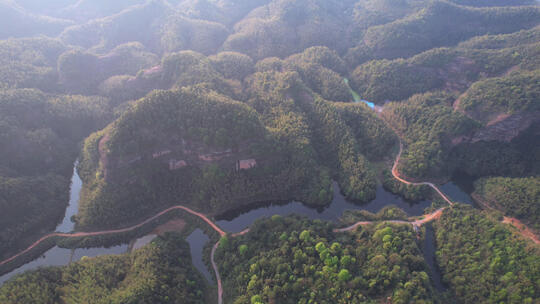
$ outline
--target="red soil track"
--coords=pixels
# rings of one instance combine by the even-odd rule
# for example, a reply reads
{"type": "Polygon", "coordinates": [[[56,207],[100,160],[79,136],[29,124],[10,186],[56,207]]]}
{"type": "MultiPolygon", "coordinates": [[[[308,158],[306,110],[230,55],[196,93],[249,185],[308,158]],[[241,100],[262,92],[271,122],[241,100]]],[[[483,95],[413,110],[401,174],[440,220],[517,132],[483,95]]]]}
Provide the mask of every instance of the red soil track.
{"type": "MultiPolygon", "coordinates": [[[[410,182],[400,177],[397,167],[399,163],[403,149],[403,145],[400,139],[400,149],[398,154],[395,160],[391,171],[394,178],[405,184],[410,185],[427,185],[434,189],[450,206],[453,206],[454,204],[439,188],[432,183],[426,182],[410,182]]],[[[443,212],[447,208],[440,208],[432,213],[427,215],[422,219],[414,221],[393,220],[379,221],[378,222],[394,223],[399,224],[410,224],[417,227],[421,226],[426,223],[434,220],[440,218],[443,212]]],[[[353,230],[360,226],[370,225],[376,222],[370,221],[360,221],[348,227],[343,228],[339,229],[334,229],[334,232],[344,232],[353,230]]]]}
{"type": "Polygon", "coordinates": [[[373,221],[360,221],[350,226],[343,228],[332,230],[335,232],[345,232],[349,231],[354,230],[360,226],[364,226],[369,225],[376,223],[384,223],[405,224],[409,224],[414,226],[419,227],[440,217],[446,208],[441,208],[427,215],[423,218],[415,221],[391,220],[373,221]]]}
{"type": "MultiPolygon", "coordinates": [[[[392,174],[394,178],[405,184],[410,185],[428,185],[433,189],[451,206],[455,205],[439,188],[432,183],[426,182],[421,182],[417,183],[408,181],[400,177],[397,167],[399,163],[403,149],[403,145],[400,138],[400,150],[394,162],[392,169],[392,174]]],[[[503,223],[510,224],[518,228],[518,233],[524,237],[532,240],[536,244],[540,244],[540,240],[536,234],[529,228],[524,224],[516,218],[504,217],[503,223]]],[[[434,213],[428,215],[428,217],[434,215],[439,211],[442,212],[436,218],[440,217],[444,208],[438,210],[434,213]]],[[[399,133],[393,128],[389,124],[389,126],[395,133],[399,137],[399,133]]]]}
{"type": "Polygon", "coordinates": [[[250,231],[250,229],[248,228],[242,231],[231,235],[231,237],[235,237],[244,235],[250,231]]]}
{"type": "Polygon", "coordinates": [[[518,232],[519,233],[524,236],[530,239],[536,244],[540,244],[540,240],[536,234],[529,228],[519,220],[515,218],[507,217],[505,216],[502,222],[506,224],[509,224],[517,228],[518,232]]]}
{"type": "MultiPolygon", "coordinates": [[[[164,215],[165,214],[174,210],[183,210],[200,218],[213,228],[221,237],[225,236],[227,232],[225,232],[203,214],[181,205],[168,208],[138,224],[127,228],[94,232],[61,233],[54,233],[46,235],[21,252],[5,260],[0,262],[0,266],[4,265],[12,261],[30,251],[44,241],[53,237],[64,237],[69,238],[93,236],[106,235],[127,232],[132,231],[143,226],[164,215]]],[[[216,277],[218,288],[218,304],[222,304],[222,296],[223,292],[221,278],[216,264],[214,260],[214,255],[219,243],[218,241],[213,247],[211,255],[211,261],[216,277]]],[[[246,234],[249,230],[249,228],[239,233],[232,235],[233,237],[246,234]]]]}
{"type": "MultiPolygon", "coordinates": [[[[181,205],[177,205],[164,210],[150,218],[136,225],[127,228],[94,232],[60,233],[53,233],[45,236],[40,239],[23,251],[12,257],[0,262],[0,266],[7,264],[15,259],[31,250],[47,239],[54,237],[65,237],[69,238],[80,237],[106,235],[132,231],[158,218],[171,211],[180,209],[185,211],[200,218],[213,228],[221,237],[225,236],[227,233],[220,228],[207,217],[203,214],[181,205]]],[[[392,174],[394,178],[407,185],[428,185],[433,189],[451,206],[455,205],[439,188],[432,183],[426,182],[410,182],[400,177],[397,167],[399,163],[403,149],[403,145],[400,139],[400,149],[392,168],[392,174]]],[[[378,222],[402,224],[410,224],[416,227],[421,226],[426,223],[439,219],[446,207],[437,210],[421,219],[414,221],[391,220],[378,222]]],[[[218,268],[214,258],[217,249],[219,245],[219,240],[213,247],[211,253],[211,263],[215,273],[218,287],[218,304],[222,304],[222,298],[223,292],[222,283],[218,268]]],[[[540,240],[524,225],[516,219],[505,217],[503,223],[509,223],[519,228],[521,234],[530,238],[536,243],[540,243],[540,240]]],[[[353,230],[360,226],[376,223],[371,221],[360,221],[348,227],[339,229],[334,229],[334,232],[344,232],[353,230]]],[[[235,237],[244,235],[250,231],[249,227],[243,231],[231,235],[231,237],[235,237]]],[[[397,135],[399,139],[399,134],[392,128],[397,135]]]]}
{"type": "Polygon", "coordinates": [[[450,205],[454,205],[454,203],[436,186],[432,183],[426,182],[421,182],[417,183],[413,182],[410,182],[400,177],[400,175],[397,169],[397,167],[399,163],[403,149],[403,145],[400,140],[400,149],[398,154],[395,160],[394,164],[392,168],[392,174],[396,179],[405,184],[410,185],[427,185],[431,187],[433,189],[450,205]]]}
{"type": "Polygon", "coordinates": [[[55,233],[49,234],[43,237],[34,243],[23,251],[12,257],[0,262],[0,266],[4,265],[12,261],[22,255],[30,251],[44,241],[53,237],[63,237],[70,238],[81,237],[96,236],[114,234],[132,231],[143,226],[164,215],[174,210],[183,210],[193,215],[197,216],[210,225],[220,236],[224,236],[226,233],[203,214],[193,210],[181,205],[168,208],[138,224],[127,228],[118,229],[114,230],[109,230],[94,232],[61,233],[55,233]]]}
{"type": "MultiPolygon", "coordinates": [[[[187,212],[200,218],[216,231],[222,238],[227,233],[220,228],[206,216],[187,207],[181,205],[177,205],[166,209],[138,224],[127,228],[94,232],[61,233],[54,233],[46,235],[21,252],[5,260],[0,262],[0,266],[4,265],[27,253],[46,240],[55,237],[64,237],[68,238],[83,237],[105,235],[127,232],[132,231],[143,226],[164,215],[174,210],[182,210],[187,212]]],[[[220,242],[217,242],[212,249],[211,258],[211,263],[215,273],[218,287],[218,304],[222,304],[222,296],[223,292],[221,278],[216,264],[214,258],[215,252],[220,242]]],[[[232,235],[234,237],[243,235],[249,232],[249,228],[243,231],[232,235]]]]}

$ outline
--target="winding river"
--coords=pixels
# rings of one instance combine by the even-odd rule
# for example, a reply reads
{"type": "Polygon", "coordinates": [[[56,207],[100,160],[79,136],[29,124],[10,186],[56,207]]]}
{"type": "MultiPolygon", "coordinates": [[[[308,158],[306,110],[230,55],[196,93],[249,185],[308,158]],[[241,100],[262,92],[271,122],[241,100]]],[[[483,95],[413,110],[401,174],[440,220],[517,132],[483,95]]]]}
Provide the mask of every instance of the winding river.
{"type": "Polygon", "coordinates": [[[436,258],[435,251],[436,253],[435,237],[435,233],[431,223],[425,226],[426,228],[425,239],[422,248],[424,258],[430,270],[430,276],[433,282],[434,287],[439,291],[443,291],[447,289],[442,282],[442,275],[438,266],[436,262],[436,258]]]}
{"type": "MultiPolygon", "coordinates": [[[[38,258],[4,275],[0,276],[0,285],[12,277],[23,272],[45,266],[62,266],[79,260],[83,257],[94,257],[107,254],[119,254],[127,252],[128,244],[106,248],[79,248],[74,250],[55,247],[47,251],[38,258]]],[[[77,162],[74,165],[73,173],[71,181],[70,196],[69,204],[66,210],[65,216],[63,220],[56,228],[56,232],[71,232],[74,228],[74,224],[70,218],[77,213],[79,197],[82,186],[82,182],[76,170],[77,162]]]]}
{"type": "Polygon", "coordinates": [[[192,262],[195,267],[203,276],[208,282],[214,282],[213,276],[211,274],[203,260],[203,252],[204,248],[211,239],[200,229],[196,229],[185,239],[190,245],[190,249],[192,258],[192,262]]]}
{"type": "Polygon", "coordinates": [[[292,214],[296,214],[305,216],[311,219],[316,219],[337,221],[344,211],[349,210],[365,210],[375,213],[387,206],[392,205],[399,207],[411,216],[417,216],[422,215],[425,208],[431,206],[431,201],[411,202],[389,192],[379,185],[376,192],[376,198],[372,201],[366,204],[360,205],[347,201],[341,192],[337,183],[334,183],[334,195],[332,203],[325,208],[319,209],[309,207],[299,202],[290,202],[282,204],[263,204],[253,208],[249,208],[233,211],[216,218],[218,225],[228,232],[239,232],[250,226],[256,220],[274,215],[280,215],[284,216],[292,214]]]}
{"type": "MultiPolygon", "coordinates": [[[[239,233],[253,224],[256,220],[274,215],[282,215],[299,214],[314,219],[337,221],[345,210],[365,210],[375,213],[387,206],[393,205],[403,210],[410,216],[418,216],[423,214],[425,209],[431,205],[430,201],[411,202],[404,199],[387,191],[380,185],[376,188],[376,198],[367,204],[359,205],[347,201],[341,193],[338,184],[334,183],[334,195],[332,203],[328,207],[318,209],[309,207],[299,202],[271,203],[263,203],[258,205],[229,212],[216,218],[216,230],[222,234],[226,232],[239,233]]],[[[124,244],[108,248],[66,249],[55,247],[47,251],[40,257],[0,277],[0,286],[6,281],[17,274],[40,267],[66,265],[85,257],[92,257],[110,254],[122,254],[146,245],[154,239],[156,235],[148,235],[133,241],[129,244],[124,244]]],[[[212,277],[202,258],[203,250],[210,239],[201,229],[197,229],[185,239],[190,245],[193,264],[208,282],[213,282],[212,277]]],[[[82,182],[76,170],[77,162],[75,162],[71,183],[69,204],[66,210],[64,219],[56,228],[56,232],[73,232],[74,224],[70,219],[77,213],[80,192],[82,187],[82,182]]],[[[440,274],[435,266],[434,259],[435,248],[432,229],[428,228],[423,250],[425,255],[426,261],[431,270],[434,283],[439,290],[443,288],[440,282],[440,274]]],[[[454,201],[472,204],[472,198],[456,184],[451,182],[440,187],[444,194],[454,201]]],[[[354,91],[350,88],[348,79],[344,79],[353,97],[355,102],[363,102],[372,108],[376,107],[373,103],[364,100],[354,91]]],[[[211,225],[215,226],[213,222],[207,222],[211,225]]]]}
{"type": "Polygon", "coordinates": [[[75,224],[73,221],[71,221],[72,216],[76,215],[78,211],[78,204],[79,200],[80,192],[82,188],[82,181],[77,173],[77,169],[78,161],[76,161],[74,165],[73,172],[71,180],[70,193],[70,197],[68,207],[66,208],[65,215],[61,223],[56,227],[55,231],[60,232],[70,232],[74,230],[75,224]]]}
{"type": "MultiPolygon", "coordinates": [[[[243,230],[259,219],[277,214],[282,215],[298,214],[313,219],[329,220],[336,221],[345,210],[365,210],[375,213],[387,206],[394,205],[402,209],[410,216],[422,215],[425,208],[431,206],[431,201],[409,202],[389,192],[379,185],[376,192],[376,198],[367,204],[359,205],[347,201],[341,193],[337,183],[334,183],[334,197],[332,203],[327,207],[319,209],[309,207],[299,202],[288,202],[281,204],[261,204],[250,208],[233,211],[218,217],[216,224],[226,232],[236,233],[243,230]]],[[[73,250],[55,247],[47,251],[40,257],[0,277],[0,285],[15,275],[25,271],[47,266],[59,266],[68,264],[79,260],[83,257],[93,257],[110,254],[120,254],[128,252],[131,248],[128,243],[108,248],[103,247],[97,248],[81,248],[73,250]]],[[[77,213],[79,196],[82,185],[81,181],[74,167],[70,192],[70,200],[63,221],[57,226],[56,231],[61,232],[71,232],[74,227],[71,217],[77,213]]],[[[190,245],[194,265],[208,281],[212,282],[212,277],[202,259],[203,248],[210,239],[201,231],[196,230],[186,239],[190,245]]],[[[454,200],[470,203],[470,196],[453,183],[448,183],[440,187],[454,200]]],[[[135,249],[139,248],[150,242],[155,236],[150,235],[134,241],[131,247],[135,249]]]]}

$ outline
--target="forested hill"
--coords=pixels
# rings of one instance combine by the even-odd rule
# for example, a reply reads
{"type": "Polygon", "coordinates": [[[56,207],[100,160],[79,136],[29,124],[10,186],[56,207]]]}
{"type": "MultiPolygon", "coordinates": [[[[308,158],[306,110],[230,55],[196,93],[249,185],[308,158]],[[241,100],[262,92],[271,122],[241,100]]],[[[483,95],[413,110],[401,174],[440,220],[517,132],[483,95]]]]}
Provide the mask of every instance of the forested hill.
{"type": "Polygon", "coordinates": [[[480,200],[491,207],[503,210],[507,214],[527,222],[533,228],[540,231],[540,223],[539,219],[540,213],[540,179],[537,175],[536,177],[518,178],[511,178],[495,177],[480,179],[475,184],[475,194],[478,195],[480,200]]]}
{"type": "Polygon", "coordinates": [[[32,235],[38,231],[53,229],[62,218],[69,199],[69,186],[74,162],[79,152],[78,143],[92,132],[105,126],[112,117],[108,99],[96,96],[64,95],[47,94],[35,89],[10,89],[0,91],[0,166],[0,206],[3,211],[0,221],[0,257],[32,240],[32,235]]]}
{"type": "MultiPolygon", "coordinates": [[[[433,262],[422,255],[420,243],[428,233],[405,226],[379,222],[349,234],[334,234],[331,222],[311,221],[295,217],[265,219],[219,247],[217,251],[228,303],[346,303],[391,301],[397,303],[537,303],[540,298],[537,244],[528,239],[538,237],[538,179],[540,171],[540,4],[530,0],[0,0],[0,264],[54,230],[65,214],[74,164],[83,182],[75,222],[76,231],[101,231],[136,226],[151,216],[180,204],[208,216],[208,224],[221,214],[276,202],[298,202],[321,211],[332,205],[337,188],[349,203],[361,206],[375,202],[387,206],[382,197],[398,201],[385,190],[411,200],[412,209],[434,203],[423,212],[436,212],[433,262]],[[447,206],[432,189],[450,182],[469,188],[478,209],[453,202],[447,206]],[[445,288],[434,288],[426,263],[437,264],[445,288]]],[[[202,303],[213,293],[211,284],[205,286],[193,272],[182,236],[169,235],[130,255],[87,260],[62,268],[43,269],[14,279],[0,288],[1,303],[103,302],[202,303]]],[[[42,253],[40,247],[14,262],[20,264],[42,253]]],[[[357,213],[348,213],[348,219],[361,220],[357,213]]],[[[211,248],[204,249],[206,263],[211,248]]],[[[202,223],[188,223],[190,230],[202,223]]]]}
{"type": "MultiPolygon", "coordinates": [[[[311,205],[324,206],[332,200],[331,179],[337,179],[347,197],[366,203],[374,197],[376,181],[367,156],[374,160],[381,159],[395,142],[392,132],[364,105],[338,105],[324,99],[307,88],[298,72],[292,70],[285,72],[271,71],[254,73],[250,78],[247,104],[232,99],[202,85],[185,87],[177,91],[155,91],[131,106],[120,118],[103,130],[86,138],[79,167],[84,184],[78,221],[81,228],[132,220],[164,207],[182,203],[210,212],[222,212],[255,202],[296,199],[311,205]],[[363,119],[363,123],[352,123],[357,119],[363,119]],[[382,155],[373,152],[384,151],[382,155]]],[[[210,75],[221,76],[216,72],[210,75]]]]}
{"type": "Polygon", "coordinates": [[[61,301],[71,302],[102,303],[124,303],[134,301],[144,301],[148,303],[177,303],[175,299],[182,299],[183,303],[204,303],[206,288],[202,278],[189,262],[191,258],[188,245],[179,235],[169,235],[138,251],[120,256],[105,256],[94,259],[85,258],[81,261],[62,268],[44,268],[20,277],[4,285],[0,292],[0,302],[7,304],[32,303],[57,303],[61,301]]]}

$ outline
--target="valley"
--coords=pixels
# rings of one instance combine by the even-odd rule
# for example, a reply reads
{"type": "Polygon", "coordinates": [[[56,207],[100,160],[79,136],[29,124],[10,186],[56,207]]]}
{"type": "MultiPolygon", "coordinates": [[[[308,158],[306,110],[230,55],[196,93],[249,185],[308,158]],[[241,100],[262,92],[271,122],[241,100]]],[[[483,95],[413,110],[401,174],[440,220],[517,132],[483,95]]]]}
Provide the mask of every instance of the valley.
{"type": "Polygon", "coordinates": [[[0,304],[109,303],[232,303],[236,304],[381,303],[403,304],[536,303],[540,297],[540,249],[539,245],[540,175],[540,7],[535,0],[484,1],[456,0],[149,0],[126,1],[84,0],[0,0],[0,123],[0,304]]]}

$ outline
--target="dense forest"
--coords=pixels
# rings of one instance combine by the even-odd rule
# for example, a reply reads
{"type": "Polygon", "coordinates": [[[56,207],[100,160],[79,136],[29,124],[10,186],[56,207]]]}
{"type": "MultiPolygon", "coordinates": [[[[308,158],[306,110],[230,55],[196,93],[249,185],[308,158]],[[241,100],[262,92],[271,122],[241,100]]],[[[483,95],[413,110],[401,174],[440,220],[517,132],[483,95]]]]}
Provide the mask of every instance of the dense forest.
{"type": "Polygon", "coordinates": [[[81,227],[99,225],[109,222],[108,218],[131,220],[149,211],[179,203],[174,197],[183,197],[183,203],[216,213],[236,208],[249,203],[267,200],[299,200],[309,205],[323,206],[330,202],[332,195],[331,179],[337,180],[347,198],[360,202],[368,202],[375,196],[376,179],[368,158],[376,161],[388,156],[396,140],[391,130],[369,109],[363,105],[346,103],[351,98],[349,90],[339,73],[345,71],[345,64],[335,52],[325,47],[315,47],[282,60],[276,58],[266,59],[256,64],[246,56],[236,53],[222,53],[209,57],[190,51],[174,52],[163,59],[160,78],[178,91],[168,92],[155,92],[131,104],[121,117],[105,129],[89,137],[85,143],[80,165],[82,178],[85,183],[78,220],[81,227]],[[235,161],[253,159],[257,161],[257,167],[235,172],[235,161]],[[171,160],[186,161],[185,168],[172,169],[168,165],[171,160]],[[342,85],[341,92],[331,92],[333,82],[342,85]],[[343,96],[339,101],[325,100],[323,96],[331,98],[343,96]],[[166,155],[152,156],[165,150],[166,155]],[[125,208],[138,205],[143,208],[125,208]],[[234,70],[224,68],[233,65],[234,70]]]}
{"type": "Polygon", "coordinates": [[[265,128],[252,108],[212,91],[193,87],[174,92],[155,92],[141,100],[104,131],[93,135],[86,140],[80,165],[81,177],[85,183],[81,200],[81,208],[77,220],[81,226],[116,224],[108,219],[129,220],[167,206],[181,203],[214,212],[237,208],[240,204],[266,200],[295,198],[316,205],[324,204],[331,199],[331,185],[327,170],[314,165],[313,158],[302,159],[298,156],[291,157],[288,151],[296,148],[265,128]],[[237,162],[251,159],[256,161],[255,167],[238,171],[237,162]]]}
{"type": "MultiPolygon", "coordinates": [[[[75,231],[96,231],[133,226],[167,208],[180,204],[209,216],[206,225],[227,212],[295,201],[319,210],[332,207],[335,188],[359,208],[374,201],[381,192],[412,204],[427,203],[424,214],[439,212],[433,221],[435,261],[430,259],[422,242],[429,239],[426,227],[383,222],[387,220],[411,221],[405,211],[384,203],[381,212],[346,211],[336,223],[291,216],[260,219],[244,234],[221,237],[215,258],[224,283],[224,303],[537,303],[540,298],[538,253],[540,169],[540,5],[532,0],[17,0],[0,0],[0,245],[0,263],[54,230],[65,214],[75,162],[83,183],[75,221],[75,231]],[[434,190],[450,181],[467,185],[477,206],[449,205],[434,190]],[[532,242],[523,231],[502,223],[503,216],[518,220],[532,230],[532,242]],[[375,222],[344,234],[333,229],[360,221],[375,222]],[[442,287],[433,278],[440,271],[442,287]],[[392,171],[400,145],[403,149],[392,171]]],[[[0,303],[209,303],[215,292],[194,269],[185,235],[170,234],[133,253],[85,259],[67,266],[43,268],[14,277],[0,287],[0,303]]],[[[131,232],[87,239],[67,238],[62,242],[82,246],[106,245],[131,236],[131,232]]],[[[204,262],[209,266],[210,245],[204,248],[204,262]]],[[[41,248],[24,257],[39,256],[41,248]]],[[[152,230],[158,220],[143,227],[152,230]]]]}
{"type": "Polygon", "coordinates": [[[475,184],[475,194],[479,196],[479,200],[484,201],[490,206],[499,209],[510,216],[522,219],[530,225],[530,227],[540,230],[540,177],[515,178],[491,177],[477,180],[475,184]]]}
{"type": "Polygon", "coordinates": [[[539,248],[517,238],[503,226],[483,213],[466,207],[452,209],[445,213],[441,219],[435,223],[437,249],[437,261],[443,272],[443,281],[448,284],[459,303],[534,303],[540,298],[540,290],[538,284],[540,269],[539,248]]]}
{"type": "Polygon", "coordinates": [[[358,66],[352,73],[351,81],[353,86],[365,99],[379,103],[383,103],[388,100],[393,101],[398,101],[406,99],[417,93],[424,93],[430,91],[445,90],[453,92],[462,92],[468,89],[470,85],[486,76],[493,77],[500,76],[516,66],[524,70],[535,71],[539,68],[538,55],[538,39],[533,42],[497,49],[477,49],[475,45],[464,44],[466,45],[450,48],[438,48],[429,50],[409,58],[373,60],[358,66]]]}
{"type": "MultiPolygon", "coordinates": [[[[474,142],[465,142],[456,146],[451,150],[449,158],[449,164],[457,171],[465,172],[472,176],[480,177],[497,176],[518,177],[537,176],[540,172],[540,162],[538,161],[540,153],[540,141],[537,140],[539,135],[539,123],[537,122],[529,126],[516,137],[508,141],[504,141],[490,140],[486,141],[478,140],[474,142]]],[[[517,123],[510,121],[510,129],[513,133],[517,131],[512,125],[517,123]]],[[[493,132],[496,138],[498,136],[497,132],[493,132]]],[[[500,130],[495,125],[495,131],[500,130]]]]}
{"type": "Polygon", "coordinates": [[[420,95],[416,95],[404,102],[394,102],[387,105],[383,114],[385,118],[402,137],[407,145],[407,149],[402,156],[400,171],[407,176],[418,177],[438,176],[447,174],[446,169],[448,162],[448,154],[452,144],[448,139],[471,132],[476,126],[475,121],[459,112],[452,110],[453,95],[442,93],[427,93],[420,95]]]}
{"type": "Polygon", "coordinates": [[[217,257],[223,261],[220,266],[226,290],[225,298],[228,303],[308,303],[312,302],[335,303],[372,303],[387,299],[395,303],[434,303],[434,292],[415,234],[409,226],[381,224],[373,227],[359,228],[356,232],[337,234],[333,233],[329,223],[318,221],[310,221],[300,218],[275,216],[270,219],[259,221],[252,226],[249,234],[239,238],[221,240],[217,257]]]}
{"type": "Polygon", "coordinates": [[[505,77],[496,77],[476,82],[470,88],[459,101],[459,108],[466,112],[471,113],[476,117],[484,117],[480,120],[489,124],[489,118],[493,113],[498,114],[502,113],[509,115],[524,112],[540,112],[540,89],[537,85],[540,80],[540,72],[520,72],[512,73],[505,77]]]}
{"type": "Polygon", "coordinates": [[[63,267],[49,267],[26,273],[7,283],[0,290],[0,302],[7,304],[34,303],[171,303],[179,303],[177,299],[182,299],[183,303],[205,303],[206,286],[202,278],[190,263],[191,259],[188,245],[180,235],[170,234],[163,237],[159,237],[150,244],[141,249],[127,254],[115,256],[104,256],[96,258],[84,258],[80,261],[63,267]]]}
{"type": "Polygon", "coordinates": [[[26,237],[39,231],[53,229],[61,219],[69,199],[69,184],[74,162],[78,154],[77,143],[91,132],[104,126],[106,121],[111,119],[110,107],[107,99],[100,97],[91,97],[75,95],[60,95],[44,93],[36,89],[10,89],[0,91],[0,174],[0,205],[4,213],[0,219],[0,256],[4,256],[9,251],[29,241],[26,237]]]}

